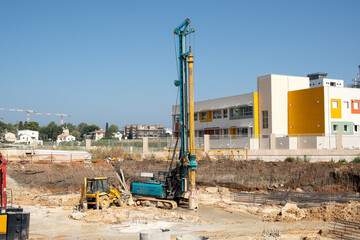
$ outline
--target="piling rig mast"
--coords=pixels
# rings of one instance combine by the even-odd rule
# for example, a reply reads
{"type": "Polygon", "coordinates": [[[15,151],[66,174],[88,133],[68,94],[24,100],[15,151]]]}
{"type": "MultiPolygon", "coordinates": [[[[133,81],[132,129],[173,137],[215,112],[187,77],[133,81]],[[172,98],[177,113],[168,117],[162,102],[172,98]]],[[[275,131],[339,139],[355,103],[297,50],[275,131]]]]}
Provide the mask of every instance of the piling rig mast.
{"type": "MultiPolygon", "coordinates": [[[[179,64],[179,79],[174,82],[175,86],[179,87],[180,103],[180,136],[180,148],[179,159],[175,160],[175,152],[177,148],[178,138],[175,145],[173,157],[168,172],[158,172],[160,176],[165,176],[165,180],[153,180],[141,183],[132,182],[131,186],[132,194],[135,196],[152,197],[156,199],[161,199],[173,200],[177,202],[181,200],[188,200],[188,205],[189,209],[197,209],[197,200],[195,184],[195,173],[197,165],[195,153],[194,109],[193,78],[193,56],[191,52],[190,44],[187,44],[187,36],[195,32],[193,28],[190,28],[190,21],[188,18],[176,28],[173,33],[178,36],[179,44],[179,54],[178,58],[179,64]]],[[[168,203],[162,200],[163,204],[168,203]]],[[[142,198],[148,200],[150,198],[142,198]]]]}

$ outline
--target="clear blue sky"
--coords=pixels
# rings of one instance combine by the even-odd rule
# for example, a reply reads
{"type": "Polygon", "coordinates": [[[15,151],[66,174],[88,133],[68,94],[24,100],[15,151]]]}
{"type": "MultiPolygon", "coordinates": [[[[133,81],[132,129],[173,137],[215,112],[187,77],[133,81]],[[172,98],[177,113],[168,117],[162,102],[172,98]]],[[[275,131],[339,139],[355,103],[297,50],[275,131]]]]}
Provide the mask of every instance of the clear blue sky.
{"type": "MultiPolygon", "coordinates": [[[[312,0],[304,1],[168,1],[142,1],[42,0],[4,1],[0,1],[0,57],[1,107],[9,108],[30,109],[40,112],[65,113],[73,115],[65,122],[97,124],[104,129],[106,121],[121,128],[126,124],[164,124],[171,127],[171,107],[175,102],[177,91],[172,82],[178,77],[175,62],[173,29],[186,18],[190,18],[196,32],[193,38],[193,51],[195,55],[195,101],[256,91],[256,77],[272,73],[303,76],[315,72],[329,72],[328,78],[342,79],[348,84],[355,77],[360,60],[360,34],[359,30],[360,16],[360,0],[334,1],[329,0],[317,1],[312,0]]],[[[24,113],[0,111],[3,121],[15,123],[26,118],[24,113]]],[[[45,126],[51,121],[61,122],[58,117],[34,116],[30,118],[45,126]]]]}

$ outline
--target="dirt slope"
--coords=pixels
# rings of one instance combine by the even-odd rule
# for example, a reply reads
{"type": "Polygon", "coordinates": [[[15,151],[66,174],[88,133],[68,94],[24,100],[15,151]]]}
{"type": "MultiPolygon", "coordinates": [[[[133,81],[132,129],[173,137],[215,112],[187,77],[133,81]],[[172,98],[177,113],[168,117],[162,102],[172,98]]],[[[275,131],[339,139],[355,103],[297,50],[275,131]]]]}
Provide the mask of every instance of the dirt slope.
{"type": "MultiPolygon", "coordinates": [[[[360,192],[360,164],[322,163],[298,163],[276,162],[248,161],[200,161],[198,167],[196,179],[198,185],[215,186],[215,185],[235,188],[241,190],[295,189],[300,188],[306,191],[339,192],[360,192]]],[[[8,164],[8,175],[18,183],[26,187],[30,187],[41,188],[55,192],[68,192],[80,189],[83,182],[84,177],[96,177],[105,176],[110,177],[110,180],[117,183],[116,171],[121,167],[125,171],[125,176],[128,182],[135,180],[141,180],[140,175],[141,172],[151,172],[166,171],[169,166],[169,162],[150,160],[139,161],[131,160],[125,160],[122,162],[115,162],[112,164],[101,163],[89,164],[78,163],[68,164],[32,164],[26,165],[8,164]]]]}

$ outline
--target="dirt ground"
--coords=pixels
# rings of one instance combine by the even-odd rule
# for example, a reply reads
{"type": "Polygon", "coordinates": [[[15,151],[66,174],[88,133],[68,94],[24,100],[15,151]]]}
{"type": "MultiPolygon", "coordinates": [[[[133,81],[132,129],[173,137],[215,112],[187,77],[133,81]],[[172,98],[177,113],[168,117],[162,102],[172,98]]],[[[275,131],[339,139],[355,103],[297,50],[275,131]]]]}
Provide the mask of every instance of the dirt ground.
{"type": "Polygon", "coordinates": [[[30,238],[36,239],[139,239],[139,232],[165,230],[174,239],[183,235],[205,236],[211,239],[329,239],[327,234],[332,225],[335,217],[360,222],[360,202],[354,202],[334,206],[328,205],[300,210],[296,204],[289,202],[284,205],[244,203],[234,201],[233,193],[244,189],[265,192],[270,189],[284,190],[299,189],[325,191],[338,191],[356,192],[359,186],[357,181],[360,173],[360,164],[308,163],[265,163],[256,161],[250,162],[216,163],[209,161],[200,162],[197,177],[200,206],[198,211],[191,211],[181,206],[173,211],[150,207],[138,207],[132,206],[114,207],[104,210],[90,210],[85,213],[74,211],[73,207],[78,203],[80,195],[79,190],[83,183],[84,177],[107,176],[116,184],[116,171],[121,167],[124,171],[128,183],[132,180],[139,180],[140,172],[166,171],[169,163],[153,161],[127,161],[122,162],[87,164],[80,163],[68,164],[32,164],[26,165],[8,164],[8,187],[13,193],[13,206],[22,205],[31,215],[30,238]],[[295,172],[300,170],[301,174],[295,172]]]}

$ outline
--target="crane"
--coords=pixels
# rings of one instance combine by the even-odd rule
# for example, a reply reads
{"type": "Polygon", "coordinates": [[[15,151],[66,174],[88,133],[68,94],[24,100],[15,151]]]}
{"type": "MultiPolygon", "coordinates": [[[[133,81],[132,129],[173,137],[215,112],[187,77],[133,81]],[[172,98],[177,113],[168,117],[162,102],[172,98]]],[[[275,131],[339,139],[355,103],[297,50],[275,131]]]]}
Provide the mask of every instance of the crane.
{"type": "Polygon", "coordinates": [[[37,112],[33,114],[39,115],[43,115],[56,116],[60,116],[61,118],[61,124],[59,125],[63,125],[63,119],[64,115],[66,117],[70,117],[72,116],[68,114],[54,113],[41,113],[37,112]]]}
{"type": "MultiPolygon", "coordinates": [[[[170,166],[169,171],[165,172],[158,172],[159,176],[165,176],[165,180],[152,180],[142,183],[134,182],[131,184],[132,194],[136,196],[154,197],[153,198],[179,201],[187,199],[189,209],[197,209],[197,200],[195,184],[195,173],[197,166],[195,151],[194,109],[193,74],[193,57],[190,46],[186,42],[188,34],[194,33],[194,29],[190,27],[190,20],[187,19],[174,29],[174,34],[179,38],[179,54],[178,58],[179,64],[179,79],[174,82],[175,86],[179,87],[180,97],[180,134],[177,139],[175,145],[173,157],[170,166]],[[180,137],[180,152],[179,157],[176,161],[176,165],[173,169],[177,146],[180,137]]],[[[143,199],[149,200],[148,197],[143,199]]]]}
{"type": "Polygon", "coordinates": [[[7,111],[11,111],[26,112],[27,114],[27,119],[28,123],[30,119],[30,113],[34,114],[37,112],[33,110],[14,109],[6,108],[0,108],[0,110],[7,111]]]}
{"type": "Polygon", "coordinates": [[[32,114],[41,115],[58,116],[62,117],[61,118],[61,125],[63,125],[63,117],[70,117],[72,116],[68,114],[54,113],[42,113],[32,110],[15,109],[5,108],[0,108],[0,110],[7,111],[11,111],[26,112],[27,114],[27,122],[31,121],[30,120],[30,113],[32,114]]]}

